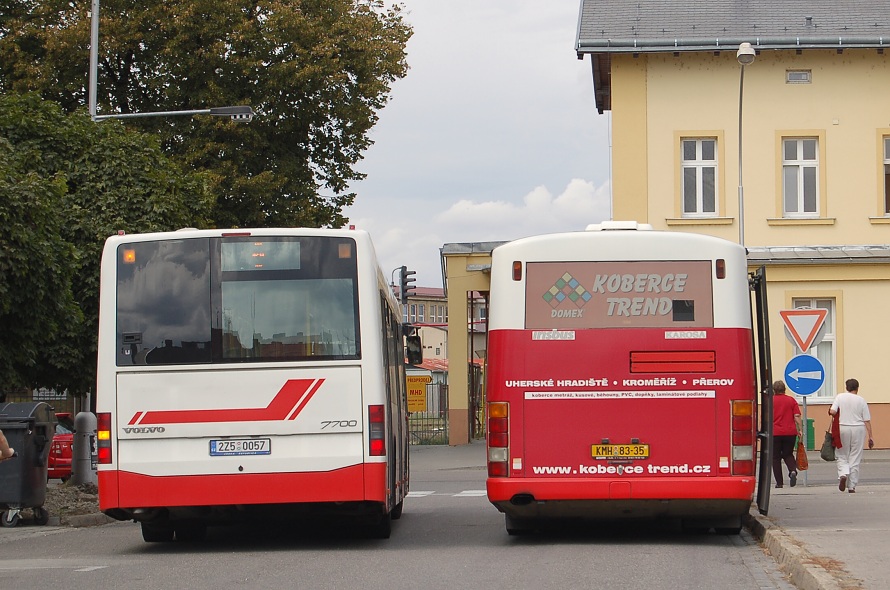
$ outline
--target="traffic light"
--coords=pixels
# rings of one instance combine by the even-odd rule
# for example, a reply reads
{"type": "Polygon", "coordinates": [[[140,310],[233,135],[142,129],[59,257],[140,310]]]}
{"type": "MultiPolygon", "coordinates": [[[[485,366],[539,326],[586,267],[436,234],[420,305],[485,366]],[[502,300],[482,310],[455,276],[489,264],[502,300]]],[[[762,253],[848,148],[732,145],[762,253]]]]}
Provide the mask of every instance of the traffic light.
{"type": "Polygon", "coordinates": [[[399,292],[400,296],[400,300],[403,305],[407,304],[409,295],[413,294],[414,287],[413,284],[416,280],[412,277],[417,273],[414,271],[409,271],[406,266],[400,266],[400,288],[399,292]]]}

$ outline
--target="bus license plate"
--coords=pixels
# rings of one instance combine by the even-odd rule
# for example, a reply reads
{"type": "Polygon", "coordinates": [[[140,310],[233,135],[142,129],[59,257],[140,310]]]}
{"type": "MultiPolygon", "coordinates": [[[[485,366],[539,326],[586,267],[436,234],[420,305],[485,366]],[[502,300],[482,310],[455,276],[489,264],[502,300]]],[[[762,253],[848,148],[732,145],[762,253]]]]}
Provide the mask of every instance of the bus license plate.
{"type": "Polygon", "coordinates": [[[649,444],[628,444],[624,445],[606,444],[600,444],[598,445],[592,445],[591,454],[594,459],[645,459],[649,457],[649,444]]]}
{"type": "Polygon", "coordinates": [[[214,439],[210,440],[210,456],[263,455],[271,455],[271,438],[246,438],[244,439],[214,439]]]}

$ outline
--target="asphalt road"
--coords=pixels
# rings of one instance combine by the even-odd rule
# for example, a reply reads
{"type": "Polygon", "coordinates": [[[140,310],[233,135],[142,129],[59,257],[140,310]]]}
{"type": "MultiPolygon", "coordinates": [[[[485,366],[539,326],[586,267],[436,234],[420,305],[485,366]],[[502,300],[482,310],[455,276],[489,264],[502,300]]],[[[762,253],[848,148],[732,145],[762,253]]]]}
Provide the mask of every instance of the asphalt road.
{"type": "Polygon", "coordinates": [[[375,589],[420,588],[427,590],[463,588],[510,589],[522,588],[675,590],[679,588],[712,590],[792,589],[773,561],[744,530],[741,536],[689,535],[670,525],[623,525],[514,537],[506,535],[502,516],[486,501],[484,490],[485,473],[476,454],[485,449],[474,444],[475,448],[417,447],[412,456],[412,494],[406,501],[403,518],[395,522],[390,540],[370,540],[349,527],[322,526],[307,528],[295,522],[212,528],[203,543],[146,544],[142,541],[139,526],[129,522],[86,528],[20,526],[14,529],[0,529],[0,588],[46,588],[89,589],[115,587],[134,589],[188,588],[192,589],[249,588],[375,589]]]}

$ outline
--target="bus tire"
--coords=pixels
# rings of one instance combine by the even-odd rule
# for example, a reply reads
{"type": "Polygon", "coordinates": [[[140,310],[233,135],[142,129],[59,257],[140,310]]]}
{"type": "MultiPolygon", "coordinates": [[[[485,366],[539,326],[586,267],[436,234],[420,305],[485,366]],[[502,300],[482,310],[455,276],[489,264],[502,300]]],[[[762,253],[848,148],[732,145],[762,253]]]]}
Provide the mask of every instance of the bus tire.
{"type": "Polygon", "coordinates": [[[382,515],[378,523],[371,525],[368,530],[368,533],[371,538],[384,539],[390,538],[391,534],[392,512],[382,515]]]}
{"type": "Polygon", "coordinates": [[[173,527],[168,523],[161,524],[148,522],[142,522],[141,527],[143,539],[146,542],[173,542],[175,531],[173,527]]]}
{"type": "Polygon", "coordinates": [[[175,538],[177,542],[185,542],[189,543],[194,542],[199,542],[204,540],[206,536],[207,528],[206,524],[202,522],[188,522],[190,523],[178,525],[174,528],[175,532],[175,538]]]}
{"type": "Polygon", "coordinates": [[[739,535],[741,532],[742,526],[734,527],[719,527],[715,528],[715,532],[720,535],[739,535]]]}
{"type": "Polygon", "coordinates": [[[527,521],[512,518],[509,516],[505,515],[505,527],[508,535],[515,536],[528,534],[534,531],[534,527],[527,521]]]}
{"type": "Polygon", "coordinates": [[[392,510],[390,513],[392,520],[397,520],[401,518],[403,510],[404,500],[403,498],[392,510]]]}

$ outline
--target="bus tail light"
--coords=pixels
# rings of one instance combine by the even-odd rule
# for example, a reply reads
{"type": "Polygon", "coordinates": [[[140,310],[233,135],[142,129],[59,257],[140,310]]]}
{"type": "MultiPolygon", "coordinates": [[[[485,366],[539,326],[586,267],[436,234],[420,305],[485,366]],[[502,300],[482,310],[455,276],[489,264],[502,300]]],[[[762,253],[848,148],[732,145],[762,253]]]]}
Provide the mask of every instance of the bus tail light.
{"type": "Polygon", "coordinates": [[[106,412],[97,414],[97,452],[99,464],[112,464],[111,432],[111,414],[106,412]]]}
{"type": "Polygon", "coordinates": [[[368,410],[369,414],[369,448],[371,456],[386,456],[385,433],[385,405],[370,405],[368,410]]]}
{"type": "Polygon", "coordinates": [[[488,473],[490,477],[505,477],[509,475],[508,469],[509,449],[509,426],[508,422],[509,412],[509,405],[505,402],[489,402],[488,407],[487,433],[488,437],[488,473]]]}
{"type": "Polygon", "coordinates": [[[732,475],[754,475],[754,403],[749,400],[732,400],[731,434],[732,440],[732,475]]]}

